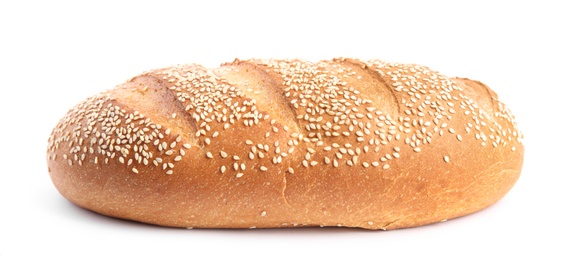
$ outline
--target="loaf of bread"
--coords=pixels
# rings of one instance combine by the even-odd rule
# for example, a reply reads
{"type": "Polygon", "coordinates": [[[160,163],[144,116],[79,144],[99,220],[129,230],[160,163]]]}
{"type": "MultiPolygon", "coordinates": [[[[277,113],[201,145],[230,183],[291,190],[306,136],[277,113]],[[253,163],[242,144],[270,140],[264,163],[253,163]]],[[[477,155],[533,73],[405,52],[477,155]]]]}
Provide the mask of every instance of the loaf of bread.
{"type": "Polygon", "coordinates": [[[112,89],[87,99],[70,110],[55,127],[48,141],[47,158],[48,169],[54,185],[64,197],[79,206],[108,216],[164,226],[193,228],[266,228],[320,226],[337,226],[387,230],[435,223],[476,212],[496,202],[510,190],[520,175],[524,150],[514,117],[493,91],[482,83],[464,78],[449,78],[423,66],[344,58],[313,63],[301,60],[237,60],[212,69],[193,64],[176,66],[145,72],[112,89]]]}

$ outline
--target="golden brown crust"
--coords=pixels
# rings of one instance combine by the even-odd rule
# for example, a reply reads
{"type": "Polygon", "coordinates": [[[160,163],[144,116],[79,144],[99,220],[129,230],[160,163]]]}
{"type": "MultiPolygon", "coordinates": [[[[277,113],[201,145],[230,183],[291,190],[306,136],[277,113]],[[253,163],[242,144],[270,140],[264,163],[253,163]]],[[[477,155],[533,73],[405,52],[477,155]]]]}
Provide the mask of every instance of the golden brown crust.
{"type": "Polygon", "coordinates": [[[210,70],[198,65],[175,66],[144,73],[111,90],[88,99],[71,110],[54,129],[48,145],[47,160],[51,178],[62,195],[79,206],[110,216],[165,226],[207,228],[264,228],[306,226],[342,226],[372,229],[393,229],[423,225],[461,216],[480,210],[494,203],[507,193],[519,176],[523,160],[522,137],[511,114],[488,87],[479,82],[461,78],[451,79],[422,66],[350,59],[336,59],[314,63],[298,60],[238,60],[210,70]]]}

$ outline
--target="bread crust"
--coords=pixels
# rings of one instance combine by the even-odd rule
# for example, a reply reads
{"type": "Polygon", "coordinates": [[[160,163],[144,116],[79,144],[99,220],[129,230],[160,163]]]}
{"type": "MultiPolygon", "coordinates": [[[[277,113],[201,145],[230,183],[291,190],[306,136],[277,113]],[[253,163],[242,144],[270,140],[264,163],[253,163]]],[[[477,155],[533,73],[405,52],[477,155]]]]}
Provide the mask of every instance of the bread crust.
{"type": "Polygon", "coordinates": [[[47,158],[48,169],[54,185],[63,196],[79,206],[108,216],[164,226],[200,228],[271,228],[305,226],[338,226],[385,230],[418,226],[443,221],[482,210],[502,198],[514,185],[522,169],[524,147],[513,116],[492,90],[480,82],[462,78],[449,78],[420,65],[340,58],[316,63],[300,60],[237,60],[212,69],[193,64],[176,66],[145,72],[112,89],[88,99],[70,110],[55,127],[48,141],[47,158]]]}

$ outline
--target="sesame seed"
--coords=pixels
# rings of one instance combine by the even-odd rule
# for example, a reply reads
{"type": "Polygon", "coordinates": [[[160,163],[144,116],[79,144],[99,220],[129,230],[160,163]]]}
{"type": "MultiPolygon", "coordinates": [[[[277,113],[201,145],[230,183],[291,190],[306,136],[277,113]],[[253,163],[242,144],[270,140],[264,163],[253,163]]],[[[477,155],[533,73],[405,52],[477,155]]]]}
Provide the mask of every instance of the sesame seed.
{"type": "Polygon", "coordinates": [[[236,176],[236,178],[241,178],[243,175],[243,173],[237,173],[236,176]]]}
{"type": "Polygon", "coordinates": [[[266,170],[267,172],[268,168],[264,166],[262,166],[261,165],[260,170],[265,172],[266,170]]]}
{"type": "MultiPolygon", "coordinates": [[[[299,61],[251,61],[280,76],[280,81],[284,86],[284,99],[297,115],[301,133],[296,133],[287,126],[275,122],[252,97],[261,93],[250,86],[232,86],[209,70],[195,66],[188,67],[180,66],[157,71],[158,77],[170,83],[168,87],[197,126],[196,137],[206,145],[212,145],[222,131],[214,131],[222,125],[224,129],[242,123],[255,132],[265,119],[271,126],[256,135],[267,137],[266,142],[271,143],[270,132],[292,136],[287,148],[274,143],[271,152],[268,145],[256,146],[250,139],[244,142],[251,147],[248,153],[249,160],[267,158],[274,164],[294,163],[285,161],[295,148],[307,146],[308,153],[299,155],[305,168],[319,163],[330,164],[337,168],[340,164],[369,166],[389,168],[388,160],[401,158],[398,145],[390,152],[379,147],[392,145],[393,141],[419,152],[428,144],[435,143],[437,137],[447,133],[455,134],[458,141],[463,141],[463,137],[455,129],[471,133],[483,146],[508,147],[513,151],[517,150],[516,142],[521,140],[521,135],[515,128],[507,129],[493,120],[455,84],[445,77],[420,66],[394,64],[378,61],[359,61],[362,68],[378,73],[392,85],[396,97],[400,98],[400,116],[394,118],[374,107],[373,100],[360,98],[361,90],[349,81],[356,78],[368,78],[343,65],[346,60],[315,63],[299,61]],[[374,151],[378,159],[374,161],[364,161],[360,154],[374,151]],[[348,143],[339,145],[329,140],[339,136],[349,138],[348,143]],[[455,112],[470,120],[464,125],[458,125],[455,112]],[[320,152],[323,159],[316,161],[316,152],[320,152]]],[[[139,164],[148,165],[150,161],[156,166],[170,172],[192,146],[185,142],[182,149],[176,149],[182,142],[181,136],[176,134],[174,142],[169,139],[173,126],[156,124],[138,111],[130,111],[125,107],[120,107],[109,92],[96,96],[73,111],[78,118],[67,117],[53,134],[50,140],[48,158],[56,160],[56,149],[67,149],[57,153],[70,165],[78,167],[89,162],[97,164],[99,160],[107,164],[111,161],[131,165],[126,169],[138,170],[139,164]],[[86,153],[94,154],[92,160],[86,159],[86,153]]],[[[504,118],[516,126],[503,107],[495,107],[495,117],[504,118]]],[[[213,158],[214,152],[220,152],[221,158],[229,158],[226,152],[217,150],[205,153],[207,158],[213,158]]],[[[240,171],[247,167],[240,160],[238,166],[240,171]]],[[[171,118],[176,119],[179,113],[170,113],[171,118]]],[[[149,86],[139,85],[139,89],[148,90],[149,86]]],[[[443,160],[449,163],[449,155],[444,155],[443,160]]],[[[233,156],[233,160],[239,160],[238,156],[233,156]]],[[[221,173],[228,167],[222,166],[221,173]]],[[[288,172],[293,173],[293,169],[289,167],[288,172]]]]}

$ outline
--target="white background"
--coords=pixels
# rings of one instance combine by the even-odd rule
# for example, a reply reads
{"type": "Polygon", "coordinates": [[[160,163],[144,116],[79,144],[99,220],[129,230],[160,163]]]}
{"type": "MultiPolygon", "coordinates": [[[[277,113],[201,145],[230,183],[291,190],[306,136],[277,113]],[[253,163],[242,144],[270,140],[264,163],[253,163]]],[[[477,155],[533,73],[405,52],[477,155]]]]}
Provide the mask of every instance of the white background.
{"type": "Polygon", "coordinates": [[[172,258],[288,259],[292,257],[324,259],[346,258],[351,259],[377,258],[386,259],[510,259],[524,256],[528,259],[567,259],[564,248],[567,216],[565,210],[567,171],[564,163],[567,159],[564,98],[566,83],[566,9],[557,1],[519,1],[423,2],[391,1],[368,3],[355,1],[333,2],[283,1],[243,2],[188,1],[181,3],[162,1],[152,3],[108,1],[12,1],[1,1],[0,6],[0,164],[0,259],[44,258],[55,259],[165,259],[172,258]],[[68,109],[86,97],[112,87],[145,70],[181,63],[200,63],[210,67],[238,58],[301,58],[316,61],[340,56],[423,64],[450,76],[462,76],[480,80],[493,88],[514,112],[525,135],[526,156],[521,178],[504,199],[482,212],[443,223],[417,228],[383,232],[373,232],[355,229],[319,228],[272,230],[191,230],[163,228],[107,218],[76,207],[59,195],[49,179],[45,161],[47,139],[51,130],[68,109]]]}

